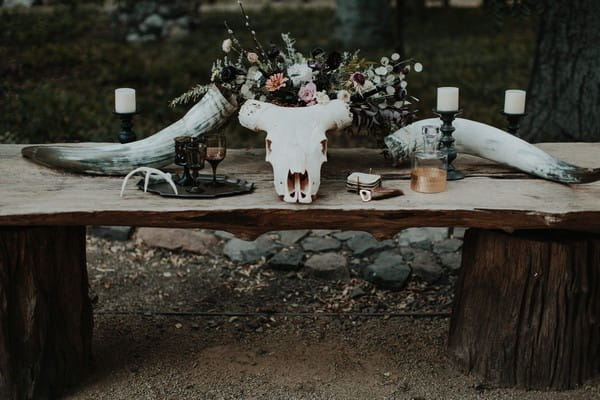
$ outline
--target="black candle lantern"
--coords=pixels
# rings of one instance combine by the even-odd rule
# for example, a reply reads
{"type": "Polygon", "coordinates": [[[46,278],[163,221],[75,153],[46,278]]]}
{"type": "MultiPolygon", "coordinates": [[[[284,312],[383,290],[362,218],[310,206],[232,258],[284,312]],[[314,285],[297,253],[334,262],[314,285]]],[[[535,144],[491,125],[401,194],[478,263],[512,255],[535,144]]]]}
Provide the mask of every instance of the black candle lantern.
{"type": "Polygon", "coordinates": [[[518,131],[520,127],[520,122],[522,118],[527,114],[525,113],[516,114],[508,113],[507,113],[503,111],[500,113],[506,118],[508,123],[507,126],[507,131],[517,137],[520,137],[518,133],[518,131]]]}
{"type": "Polygon", "coordinates": [[[462,110],[450,111],[441,111],[433,109],[434,113],[439,116],[443,123],[440,129],[442,136],[440,139],[440,146],[439,150],[442,154],[446,154],[448,162],[447,177],[447,181],[459,180],[465,177],[464,173],[454,167],[453,162],[456,159],[457,155],[454,145],[455,140],[452,135],[455,130],[452,124],[452,122],[456,117],[462,113],[462,110]]]}
{"type": "Polygon", "coordinates": [[[114,114],[118,115],[121,120],[121,128],[118,137],[119,142],[123,144],[132,142],[137,140],[135,132],[133,130],[133,116],[138,113],[137,111],[129,113],[122,113],[115,111],[114,114]]]}

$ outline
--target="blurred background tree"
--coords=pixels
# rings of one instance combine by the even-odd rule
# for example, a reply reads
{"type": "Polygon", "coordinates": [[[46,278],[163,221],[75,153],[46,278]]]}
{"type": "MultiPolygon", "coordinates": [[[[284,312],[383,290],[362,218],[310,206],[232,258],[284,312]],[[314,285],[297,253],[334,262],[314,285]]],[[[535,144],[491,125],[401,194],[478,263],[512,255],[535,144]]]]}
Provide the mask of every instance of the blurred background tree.
{"type": "Polygon", "coordinates": [[[527,94],[527,115],[523,122],[521,130],[523,138],[531,142],[550,141],[600,141],[600,67],[600,0],[517,0],[509,2],[505,0],[487,0],[487,5],[498,19],[507,14],[520,17],[529,16],[535,12],[540,14],[537,24],[537,37],[534,62],[527,94]]]}

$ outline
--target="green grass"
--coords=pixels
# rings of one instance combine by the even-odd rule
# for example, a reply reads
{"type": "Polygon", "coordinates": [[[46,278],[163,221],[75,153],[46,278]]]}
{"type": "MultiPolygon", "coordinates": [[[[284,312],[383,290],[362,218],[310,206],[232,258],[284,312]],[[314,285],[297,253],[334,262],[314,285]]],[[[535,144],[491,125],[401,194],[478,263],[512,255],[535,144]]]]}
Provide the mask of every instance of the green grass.
{"type": "MultiPolygon", "coordinates": [[[[208,83],[211,62],[222,55],[220,45],[225,35],[223,21],[227,20],[236,31],[243,32],[238,14],[211,13],[202,15],[201,28],[183,41],[140,44],[128,44],[122,41],[119,29],[108,15],[95,11],[71,11],[58,9],[49,13],[1,13],[0,21],[0,141],[23,143],[77,141],[114,141],[119,123],[112,113],[115,88],[125,86],[137,88],[138,107],[143,111],[135,120],[135,129],[139,136],[147,136],[179,118],[186,110],[185,105],[172,110],[167,103],[196,83],[208,83]]],[[[435,101],[435,88],[443,83],[455,85],[461,88],[461,105],[465,117],[500,126],[505,123],[498,114],[502,107],[504,89],[511,87],[526,88],[532,63],[535,35],[532,21],[507,21],[502,30],[497,30],[491,17],[480,10],[453,9],[449,10],[429,9],[422,20],[416,18],[407,20],[405,26],[407,56],[423,62],[424,71],[409,76],[409,93],[420,98],[420,117],[430,117],[435,101]]],[[[339,50],[331,38],[335,28],[333,10],[280,11],[265,10],[250,14],[262,42],[279,41],[279,32],[290,32],[298,39],[297,48],[305,53],[316,47],[339,50]]],[[[229,142],[233,147],[261,146],[264,138],[241,128],[234,123],[228,126],[229,142]]],[[[364,138],[339,136],[332,138],[333,145],[344,146],[375,144],[364,138]]],[[[389,43],[383,43],[381,49],[363,49],[362,55],[374,59],[393,53],[392,39],[389,43]]]]}

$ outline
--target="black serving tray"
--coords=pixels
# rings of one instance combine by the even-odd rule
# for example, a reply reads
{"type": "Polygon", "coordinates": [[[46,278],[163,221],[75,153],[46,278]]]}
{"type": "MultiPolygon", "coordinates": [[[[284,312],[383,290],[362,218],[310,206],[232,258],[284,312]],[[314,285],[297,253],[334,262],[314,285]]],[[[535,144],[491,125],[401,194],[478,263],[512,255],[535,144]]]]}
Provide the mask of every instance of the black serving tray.
{"type": "MultiPolygon", "coordinates": [[[[190,199],[194,198],[199,199],[213,198],[238,195],[252,192],[254,189],[254,183],[243,180],[237,178],[224,175],[217,175],[217,186],[212,186],[213,176],[211,175],[201,174],[198,176],[199,184],[203,191],[199,193],[191,193],[186,190],[192,186],[183,186],[176,184],[178,194],[173,193],[173,190],[170,184],[163,180],[157,181],[150,180],[147,191],[153,193],[158,194],[165,197],[182,198],[190,199]]],[[[138,188],[143,190],[144,186],[144,178],[137,183],[138,188]]],[[[174,180],[179,179],[175,175],[174,180]]]]}

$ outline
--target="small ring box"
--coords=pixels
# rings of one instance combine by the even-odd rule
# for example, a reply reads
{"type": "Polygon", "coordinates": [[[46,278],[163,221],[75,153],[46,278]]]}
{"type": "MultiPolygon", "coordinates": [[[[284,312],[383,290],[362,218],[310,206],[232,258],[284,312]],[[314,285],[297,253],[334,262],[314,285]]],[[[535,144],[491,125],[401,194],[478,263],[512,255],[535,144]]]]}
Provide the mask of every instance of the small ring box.
{"type": "Polygon", "coordinates": [[[359,193],[360,189],[373,190],[380,187],[382,182],[381,175],[356,172],[354,172],[347,177],[346,186],[347,190],[351,192],[359,193]]]}

